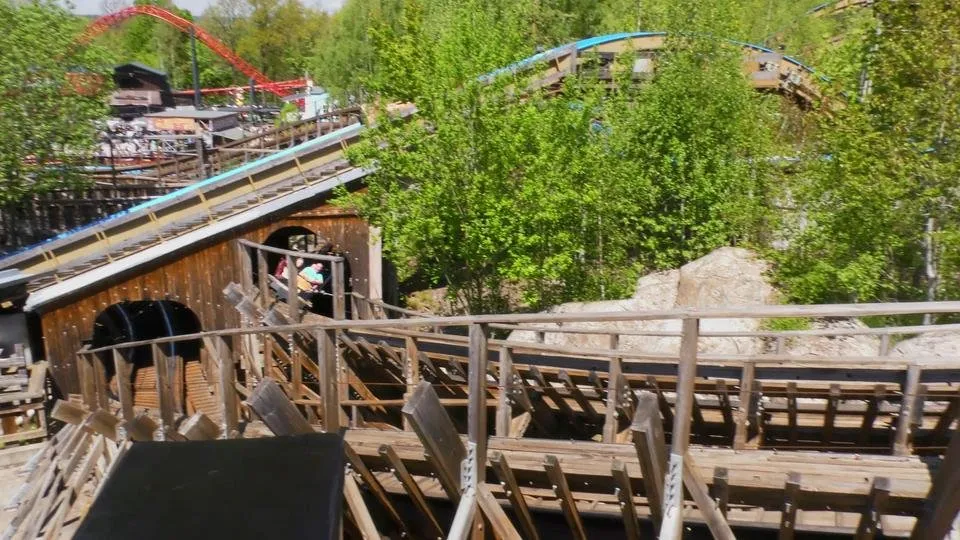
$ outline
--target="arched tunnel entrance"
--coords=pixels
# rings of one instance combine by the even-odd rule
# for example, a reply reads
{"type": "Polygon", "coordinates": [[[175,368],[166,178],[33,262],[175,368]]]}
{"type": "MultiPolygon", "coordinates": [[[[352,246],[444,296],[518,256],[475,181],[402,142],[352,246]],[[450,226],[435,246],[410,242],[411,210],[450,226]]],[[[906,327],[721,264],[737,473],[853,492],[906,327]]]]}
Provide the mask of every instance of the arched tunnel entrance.
{"type": "MultiPolygon", "coordinates": [[[[287,226],[273,231],[262,244],[268,246],[287,250],[326,255],[338,255],[344,257],[344,271],[345,291],[348,295],[352,289],[351,284],[351,274],[349,258],[338,246],[322,236],[302,226],[287,226]]],[[[310,312],[329,317],[333,317],[333,285],[330,279],[330,263],[324,263],[323,273],[327,278],[321,292],[314,294],[303,294],[311,304],[310,312]]],[[[277,270],[284,256],[274,253],[266,252],[267,266],[272,275],[286,285],[286,280],[285,274],[277,274],[277,270]]],[[[278,301],[285,301],[285,293],[275,288],[273,292],[278,301]]],[[[258,283],[257,265],[253,264],[253,283],[258,283]]],[[[348,319],[351,304],[348,300],[346,304],[348,319]]],[[[304,265],[309,265],[309,261],[305,259],[304,265]]]]}
{"type": "MultiPolygon", "coordinates": [[[[203,330],[199,319],[190,308],[180,303],[167,300],[145,300],[141,301],[126,301],[108,306],[95,319],[91,342],[92,349],[120,343],[199,333],[203,330]]],[[[187,414],[197,410],[212,413],[216,412],[216,405],[210,392],[200,361],[200,340],[191,340],[161,345],[169,357],[180,357],[183,361],[182,377],[174,384],[182,391],[187,414]]],[[[125,351],[125,360],[133,364],[132,378],[135,406],[150,408],[157,407],[156,375],[150,346],[141,346],[125,351]]],[[[108,384],[108,391],[113,399],[117,399],[116,369],[112,355],[101,355],[100,360],[105,368],[108,384]]]]}

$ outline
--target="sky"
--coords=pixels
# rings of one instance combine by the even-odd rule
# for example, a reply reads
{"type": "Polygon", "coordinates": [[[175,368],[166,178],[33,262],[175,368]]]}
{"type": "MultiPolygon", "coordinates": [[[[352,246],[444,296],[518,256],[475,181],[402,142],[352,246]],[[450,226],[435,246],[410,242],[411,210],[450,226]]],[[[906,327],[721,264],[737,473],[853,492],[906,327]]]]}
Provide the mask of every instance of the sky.
{"type": "MultiPolygon", "coordinates": [[[[102,14],[102,8],[103,0],[70,0],[74,7],[73,12],[80,14],[88,15],[95,14],[102,14]]],[[[200,13],[216,0],[174,0],[175,4],[183,9],[187,9],[197,16],[200,13]]],[[[335,11],[342,6],[344,0],[304,0],[303,4],[316,6],[326,11],[331,12],[335,11]]],[[[132,5],[132,2],[125,2],[132,5]]]]}

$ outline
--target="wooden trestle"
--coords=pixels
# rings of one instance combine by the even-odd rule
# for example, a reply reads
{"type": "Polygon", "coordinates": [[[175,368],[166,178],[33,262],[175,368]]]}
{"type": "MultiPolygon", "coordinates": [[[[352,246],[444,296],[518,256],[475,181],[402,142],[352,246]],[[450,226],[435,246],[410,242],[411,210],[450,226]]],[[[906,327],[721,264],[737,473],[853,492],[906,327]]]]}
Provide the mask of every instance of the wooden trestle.
{"type": "MultiPolygon", "coordinates": [[[[353,320],[324,319],[287,325],[298,314],[248,281],[223,291],[249,327],[80,352],[84,409],[116,408],[127,424],[138,420],[132,387],[121,379],[119,407],[106,398],[98,355],[113,354],[120,374],[126,348],[152,345],[157,368],[158,423],[155,438],[182,439],[183,399],[176,383],[179,359],[165,356],[163,342],[201,339],[209,361],[202,364],[215,388],[220,414],[213,417],[226,437],[255,436],[258,417],[275,434],[347,428],[346,535],[357,538],[408,535],[413,538],[460,537],[485,526],[500,538],[539,538],[562,517],[573,538],[617,536],[679,538],[684,526],[703,526],[717,538],[731,538],[748,530],[765,529],[787,539],[803,532],[940,539],[949,532],[960,507],[960,438],[955,427],[960,411],[960,358],[872,357],[817,358],[781,355],[723,356],[697,353],[700,319],[722,317],[843,316],[960,312],[960,303],[829,306],[772,306],[733,310],[688,310],[652,313],[565,314],[353,320]],[[577,349],[490,338],[491,328],[500,325],[563,323],[567,332],[579,322],[603,320],[682,319],[680,355],[651,354],[619,349],[613,337],[610,349],[577,349]]],[[[353,316],[380,314],[390,307],[352,295],[353,316]]],[[[930,328],[892,328],[889,334],[913,334],[954,328],[948,325],[930,328]]]]}

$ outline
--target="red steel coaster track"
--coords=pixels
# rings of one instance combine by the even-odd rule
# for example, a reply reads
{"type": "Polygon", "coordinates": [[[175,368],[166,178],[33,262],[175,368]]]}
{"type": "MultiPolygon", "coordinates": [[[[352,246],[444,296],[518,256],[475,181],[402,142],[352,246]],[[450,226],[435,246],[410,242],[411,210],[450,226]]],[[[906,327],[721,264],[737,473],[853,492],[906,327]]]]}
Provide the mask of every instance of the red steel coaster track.
{"type": "Polygon", "coordinates": [[[291,90],[289,82],[276,83],[240,57],[219,40],[194,23],[160,7],[145,5],[139,5],[126,8],[116,12],[99,17],[87,27],[77,40],[81,44],[86,44],[112,27],[126,20],[138,15],[150,16],[165,22],[184,32],[194,31],[197,38],[214,52],[226,60],[246,76],[254,80],[258,88],[268,91],[280,97],[287,95],[291,90]]]}

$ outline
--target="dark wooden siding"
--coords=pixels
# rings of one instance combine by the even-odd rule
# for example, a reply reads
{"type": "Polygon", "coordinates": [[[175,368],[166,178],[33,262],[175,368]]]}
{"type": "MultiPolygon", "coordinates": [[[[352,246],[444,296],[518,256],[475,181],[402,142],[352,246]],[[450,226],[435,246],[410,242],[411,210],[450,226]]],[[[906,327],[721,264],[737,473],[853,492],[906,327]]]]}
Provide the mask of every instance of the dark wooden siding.
{"type": "Polygon", "coordinates": [[[340,244],[349,260],[353,290],[364,294],[368,292],[368,247],[369,237],[367,224],[358,217],[331,206],[323,206],[257,224],[205,246],[198,246],[196,251],[137,270],[116,280],[82,292],[58,305],[46,307],[40,313],[46,359],[50,361],[52,374],[63,392],[79,392],[74,354],[92,334],[94,321],[99,313],[110,305],[123,301],[148,300],[170,300],[184,304],[195,312],[204,330],[220,329],[238,326],[239,319],[235,310],[223,304],[223,289],[231,282],[239,282],[241,276],[233,240],[239,237],[262,243],[271,232],[286,226],[303,226],[336,244],[340,244]]]}

